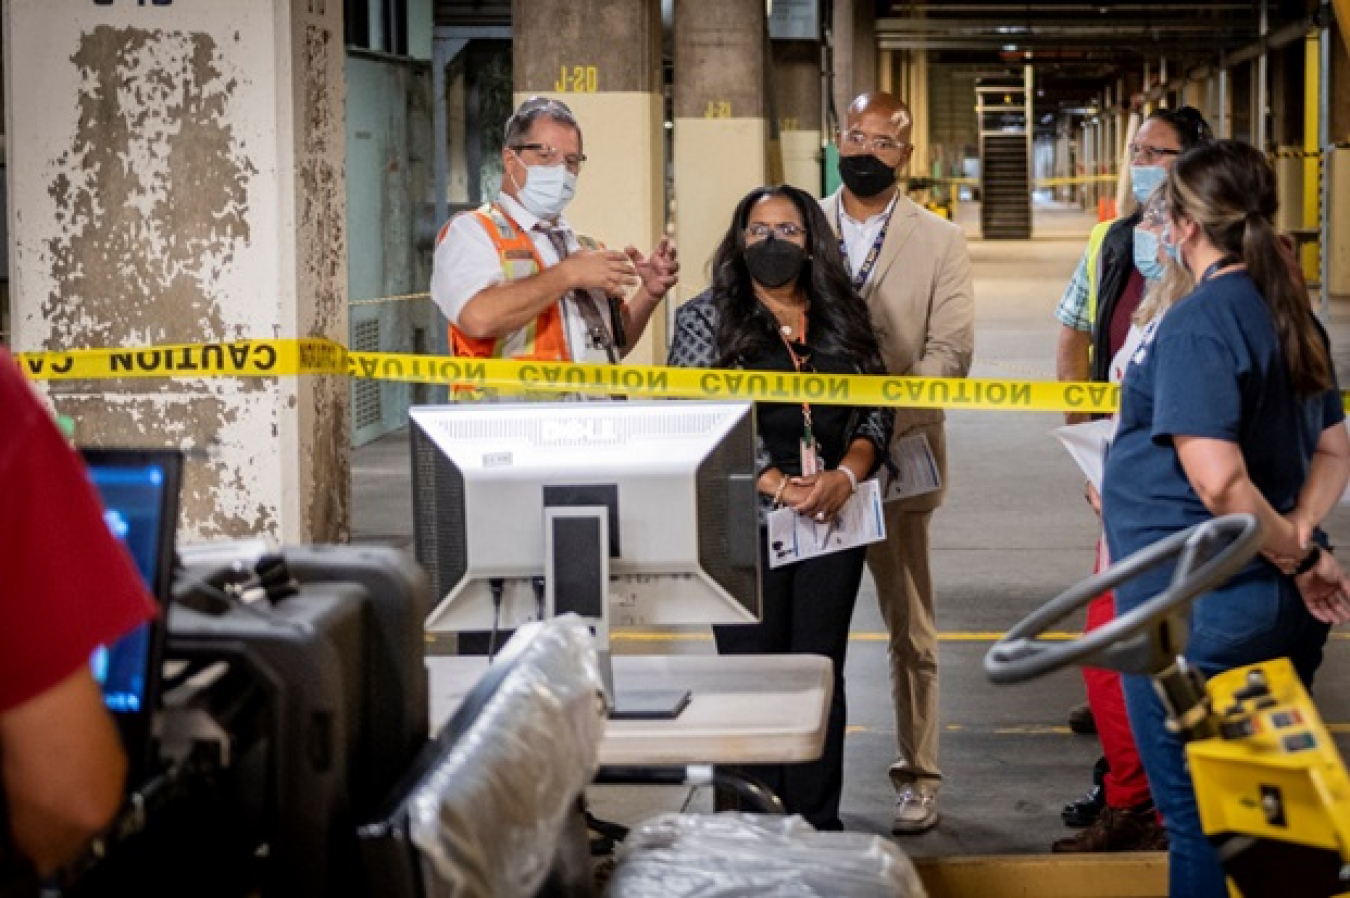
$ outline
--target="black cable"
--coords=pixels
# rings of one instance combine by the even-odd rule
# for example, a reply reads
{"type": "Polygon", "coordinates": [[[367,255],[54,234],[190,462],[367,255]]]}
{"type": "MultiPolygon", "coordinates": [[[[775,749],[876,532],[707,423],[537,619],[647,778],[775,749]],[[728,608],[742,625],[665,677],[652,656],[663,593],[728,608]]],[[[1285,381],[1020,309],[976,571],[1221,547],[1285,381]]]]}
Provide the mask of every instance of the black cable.
{"type": "Polygon", "coordinates": [[[493,621],[489,639],[488,658],[491,664],[495,656],[497,648],[496,644],[500,629],[500,620],[501,608],[503,600],[504,578],[489,578],[488,582],[493,608],[493,621]]]}
{"type": "Polygon", "coordinates": [[[531,579],[531,583],[534,591],[536,602],[536,619],[540,621],[544,620],[545,616],[545,581],[543,577],[536,576],[531,579]]]}

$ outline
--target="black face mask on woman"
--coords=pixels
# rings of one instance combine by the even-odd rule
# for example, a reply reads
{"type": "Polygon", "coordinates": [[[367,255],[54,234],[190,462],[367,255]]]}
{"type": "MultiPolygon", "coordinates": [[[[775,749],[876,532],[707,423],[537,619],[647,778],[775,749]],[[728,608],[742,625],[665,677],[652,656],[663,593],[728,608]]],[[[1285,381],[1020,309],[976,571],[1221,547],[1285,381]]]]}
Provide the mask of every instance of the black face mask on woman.
{"type": "Polygon", "coordinates": [[[887,165],[874,155],[860,155],[858,156],[841,156],[838,165],[839,173],[843,182],[854,195],[865,198],[874,196],[883,192],[895,183],[896,167],[887,165]]]}
{"type": "Polygon", "coordinates": [[[745,250],[745,261],[750,274],[754,280],[769,288],[778,288],[788,283],[796,278],[805,261],[805,249],[787,240],[777,239],[771,236],[763,241],[748,245],[745,250]]]}

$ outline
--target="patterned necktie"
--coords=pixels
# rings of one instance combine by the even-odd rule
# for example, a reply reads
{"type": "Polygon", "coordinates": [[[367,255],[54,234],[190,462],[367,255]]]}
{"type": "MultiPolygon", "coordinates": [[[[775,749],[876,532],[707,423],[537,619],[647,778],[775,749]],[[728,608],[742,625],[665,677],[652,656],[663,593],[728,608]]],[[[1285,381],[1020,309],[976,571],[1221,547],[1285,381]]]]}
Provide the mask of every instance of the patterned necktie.
{"type": "MultiPolygon", "coordinates": [[[[597,301],[588,290],[570,290],[563,300],[571,303],[581,316],[586,328],[590,345],[605,350],[606,356],[611,363],[618,363],[617,354],[610,330],[600,312],[597,301]]],[[[535,227],[547,236],[558,255],[560,261],[570,256],[565,233],[561,228],[551,227],[541,221],[535,227]]]]}

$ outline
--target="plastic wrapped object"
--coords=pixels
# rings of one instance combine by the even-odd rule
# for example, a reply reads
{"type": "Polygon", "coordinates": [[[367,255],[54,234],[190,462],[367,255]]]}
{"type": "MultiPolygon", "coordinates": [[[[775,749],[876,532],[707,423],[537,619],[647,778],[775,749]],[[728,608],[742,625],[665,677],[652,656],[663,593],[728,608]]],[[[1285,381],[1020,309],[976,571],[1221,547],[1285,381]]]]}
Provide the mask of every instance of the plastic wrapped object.
{"type": "Polygon", "coordinates": [[[662,815],[633,830],[618,851],[616,868],[606,894],[612,898],[659,895],[665,898],[832,898],[843,895],[858,898],[918,898],[926,895],[914,866],[898,847],[882,837],[852,833],[818,832],[799,816],[787,817],[726,813],[715,815],[662,815]]]}
{"type": "Polygon", "coordinates": [[[548,876],[557,847],[581,794],[594,775],[606,716],[603,687],[590,632],[575,614],[520,628],[479,684],[447,726],[463,730],[422,778],[409,800],[409,830],[422,859],[424,892],[429,898],[479,896],[533,896],[548,876]]]}

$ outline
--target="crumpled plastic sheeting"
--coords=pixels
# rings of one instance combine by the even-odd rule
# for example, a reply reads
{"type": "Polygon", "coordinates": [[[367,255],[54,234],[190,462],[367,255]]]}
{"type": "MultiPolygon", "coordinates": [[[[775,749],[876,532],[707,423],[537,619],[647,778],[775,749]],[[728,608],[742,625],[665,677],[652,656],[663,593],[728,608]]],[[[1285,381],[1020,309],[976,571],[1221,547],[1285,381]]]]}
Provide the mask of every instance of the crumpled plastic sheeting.
{"type": "Polygon", "coordinates": [[[612,898],[659,895],[665,898],[817,898],[923,898],[925,892],[913,864],[895,844],[881,837],[856,833],[818,832],[800,816],[783,817],[734,813],[711,815],[668,814],[654,818],[630,832],[617,853],[617,864],[606,894],[612,898]]]}
{"type": "Polygon", "coordinates": [[[514,665],[466,733],[422,780],[409,805],[411,839],[420,851],[428,898],[531,897],[547,878],[567,815],[575,811],[577,797],[592,780],[597,768],[598,745],[606,720],[603,685],[590,631],[575,614],[521,627],[493,663],[514,665]]]}

